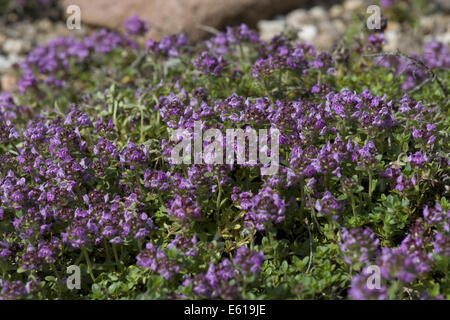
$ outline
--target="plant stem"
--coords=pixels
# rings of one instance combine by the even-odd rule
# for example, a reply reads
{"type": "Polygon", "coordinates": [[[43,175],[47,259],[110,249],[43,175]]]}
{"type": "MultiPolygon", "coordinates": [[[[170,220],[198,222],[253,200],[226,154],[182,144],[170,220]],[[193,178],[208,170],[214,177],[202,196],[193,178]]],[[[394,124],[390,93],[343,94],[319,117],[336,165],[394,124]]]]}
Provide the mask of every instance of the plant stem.
{"type": "Polygon", "coordinates": [[[355,199],[353,194],[350,194],[352,209],[354,218],[355,216],[356,218],[357,213],[356,208],[355,199]]]}
{"type": "Polygon", "coordinates": [[[300,219],[302,220],[304,217],[304,208],[306,200],[304,194],[304,181],[303,176],[300,181],[300,201],[301,199],[300,208],[300,219]]]}
{"type": "Polygon", "coordinates": [[[116,130],[118,130],[117,119],[116,121],[117,115],[118,104],[117,100],[114,100],[113,115],[113,122],[115,126],[116,130]]]}
{"type": "Polygon", "coordinates": [[[88,266],[88,271],[93,282],[96,282],[94,274],[93,276],[93,271],[91,262],[87,251],[85,247],[82,247],[82,251],[85,259],[88,266]]]}
{"type": "Polygon", "coordinates": [[[369,191],[368,195],[369,199],[369,210],[372,206],[372,198],[373,182],[373,175],[371,170],[370,169],[368,173],[369,175],[369,191]]]}
{"type": "Polygon", "coordinates": [[[108,244],[105,238],[104,243],[105,251],[107,259],[110,260],[111,260],[111,255],[109,249],[108,244]]]}
{"type": "Polygon", "coordinates": [[[62,278],[57,269],[55,265],[52,264],[51,267],[55,273],[56,274],[56,278],[58,289],[58,298],[61,299],[62,299],[62,293],[63,289],[62,278]]]}
{"type": "Polygon", "coordinates": [[[220,211],[221,197],[222,193],[222,189],[219,178],[217,177],[218,186],[219,190],[218,191],[218,195],[216,203],[217,211],[220,211]]]}
{"type": "Polygon", "coordinates": [[[121,271],[121,267],[120,262],[117,251],[116,245],[114,244],[112,244],[113,251],[116,265],[119,271],[121,271]]]}
{"type": "Polygon", "coordinates": [[[245,61],[246,59],[245,53],[244,51],[241,43],[239,43],[239,47],[242,60],[245,61]]]}
{"type": "Polygon", "coordinates": [[[140,112],[140,142],[143,143],[144,141],[144,116],[143,112],[142,107],[141,105],[140,112]]]}

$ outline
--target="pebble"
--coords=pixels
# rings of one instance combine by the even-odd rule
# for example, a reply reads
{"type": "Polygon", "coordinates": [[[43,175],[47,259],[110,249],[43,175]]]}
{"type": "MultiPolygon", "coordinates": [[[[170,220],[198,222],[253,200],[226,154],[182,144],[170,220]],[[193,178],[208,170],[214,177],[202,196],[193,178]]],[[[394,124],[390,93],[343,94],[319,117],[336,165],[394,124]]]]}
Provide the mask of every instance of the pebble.
{"type": "Polygon", "coordinates": [[[6,53],[11,54],[20,54],[24,48],[24,44],[22,40],[20,39],[8,39],[4,42],[3,47],[3,49],[6,53]]]}
{"type": "Polygon", "coordinates": [[[53,26],[52,22],[48,19],[42,19],[37,22],[37,27],[40,31],[44,31],[45,32],[51,30],[53,26]]]}
{"type": "Polygon", "coordinates": [[[317,21],[320,21],[327,20],[328,16],[328,15],[324,8],[320,6],[315,6],[309,10],[309,13],[312,17],[314,19],[317,21]]]}
{"type": "Polygon", "coordinates": [[[348,0],[343,3],[344,12],[345,11],[354,11],[363,7],[364,3],[362,0],[348,0]]]}
{"type": "Polygon", "coordinates": [[[300,40],[311,42],[317,37],[318,31],[317,27],[315,25],[309,24],[308,25],[304,25],[297,35],[300,40]]]}
{"type": "Polygon", "coordinates": [[[4,72],[9,69],[10,69],[11,65],[11,64],[7,58],[3,56],[0,55],[0,72],[4,72]]]}
{"type": "Polygon", "coordinates": [[[4,74],[1,78],[0,82],[1,86],[1,89],[4,91],[12,92],[17,90],[17,83],[18,81],[16,76],[12,74],[4,74]]]}
{"type": "Polygon", "coordinates": [[[383,46],[386,51],[396,51],[394,50],[398,48],[399,37],[399,33],[395,30],[387,30],[385,33],[385,39],[387,40],[387,44],[383,46]]]}
{"type": "Polygon", "coordinates": [[[428,33],[432,31],[434,24],[434,17],[432,16],[423,16],[425,17],[420,17],[419,22],[420,26],[423,28],[425,33],[428,33]]]}
{"type": "MultiPolygon", "coordinates": [[[[450,32],[446,32],[448,33],[438,34],[435,36],[436,40],[440,41],[448,45],[450,45],[450,32]]],[[[430,41],[432,40],[431,38],[430,41]]]]}
{"type": "Polygon", "coordinates": [[[307,10],[301,9],[297,9],[287,14],[286,19],[286,23],[289,27],[294,28],[298,28],[306,24],[308,24],[312,23],[311,15],[309,15],[307,10]]]}
{"type": "Polygon", "coordinates": [[[344,12],[342,5],[336,4],[332,6],[329,11],[331,17],[336,18],[340,18],[344,12]]]}
{"type": "Polygon", "coordinates": [[[260,35],[263,40],[268,41],[285,30],[286,26],[286,22],[281,19],[277,19],[279,20],[262,20],[258,22],[258,28],[260,31],[260,35]]]}

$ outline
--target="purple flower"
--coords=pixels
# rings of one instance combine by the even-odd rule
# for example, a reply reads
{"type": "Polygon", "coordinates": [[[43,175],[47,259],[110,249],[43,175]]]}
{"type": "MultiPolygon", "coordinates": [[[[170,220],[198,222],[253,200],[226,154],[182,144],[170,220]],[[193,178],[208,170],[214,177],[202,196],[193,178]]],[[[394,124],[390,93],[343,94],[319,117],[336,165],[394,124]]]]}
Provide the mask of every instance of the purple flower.
{"type": "Polygon", "coordinates": [[[147,243],[146,247],[137,257],[137,261],[138,265],[148,268],[164,277],[166,280],[170,279],[173,275],[178,273],[180,271],[180,267],[178,266],[176,261],[172,261],[165,253],[161,248],[156,246],[151,243],[147,243]]]}
{"type": "Polygon", "coordinates": [[[178,218],[178,219],[199,218],[201,214],[201,208],[189,197],[185,196],[175,195],[175,198],[167,203],[167,210],[169,215],[178,218]]]}
{"type": "Polygon", "coordinates": [[[219,76],[220,76],[221,73],[223,69],[227,64],[222,55],[217,58],[209,54],[208,52],[204,51],[197,60],[194,61],[194,66],[204,74],[206,75],[209,74],[213,74],[219,76]]]}
{"type": "Polygon", "coordinates": [[[244,246],[240,246],[237,250],[233,260],[233,263],[238,266],[241,271],[244,275],[251,273],[255,274],[260,272],[263,263],[265,259],[263,252],[256,252],[251,250],[244,246]]]}
{"type": "Polygon", "coordinates": [[[368,228],[363,230],[359,228],[348,230],[344,227],[342,230],[342,241],[340,245],[340,249],[344,255],[344,260],[349,264],[362,263],[366,263],[375,258],[379,253],[379,245],[380,243],[375,234],[368,228]]]}
{"type": "Polygon", "coordinates": [[[285,219],[284,212],[285,214],[286,206],[285,202],[271,187],[265,187],[256,195],[251,199],[251,203],[246,218],[248,227],[254,226],[257,230],[261,231],[265,231],[265,225],[271,222],[276,224],[279,223],[285,219]]]}
{"type": "Polygon", "coordinates": [[[139,19],[139,15],[134,15],[134,16],[124,21],[124,27],[127,33],[128,33],[132,35],[145,35],[150,29],[150,28],[147,22],[143,20],[139,19]]]}

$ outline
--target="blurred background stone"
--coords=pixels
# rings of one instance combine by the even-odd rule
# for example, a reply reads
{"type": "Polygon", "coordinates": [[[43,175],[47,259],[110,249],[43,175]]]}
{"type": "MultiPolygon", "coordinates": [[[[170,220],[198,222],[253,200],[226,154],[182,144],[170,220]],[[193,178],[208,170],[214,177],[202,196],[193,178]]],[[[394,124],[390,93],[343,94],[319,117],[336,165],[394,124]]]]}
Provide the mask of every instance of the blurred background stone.
{"type": "Polygon", "coordinates": [[[7,91],[12,92],[17,90],[17,78],[15,75],[11,74],[4,74],[1,78],[0,82],[1,88],[3,91],[7,91]]]}
{"type": "Polygon", "coordinates": [[[103,0],[62,0],[63,7],[66,8],[70,5],[78,5],[81,10],[81,17],[83,22],[94,25],[102,26],[119,30],[126,19],[136,14],[149,21],[152,28],[149,35],[158,40],[164,35],[183,32],[192,40],[202,39],[209,34],[205,31],[198,28],[199,24],[221,29],[226,26],[244,22],[250,25],[256,26],[257,22],[263,19],[272,18],[277,14],[284,13],[292,9],[297,8],[310,2],[309,0],[220,0],[214,1],[206,0],[103,0]]]}

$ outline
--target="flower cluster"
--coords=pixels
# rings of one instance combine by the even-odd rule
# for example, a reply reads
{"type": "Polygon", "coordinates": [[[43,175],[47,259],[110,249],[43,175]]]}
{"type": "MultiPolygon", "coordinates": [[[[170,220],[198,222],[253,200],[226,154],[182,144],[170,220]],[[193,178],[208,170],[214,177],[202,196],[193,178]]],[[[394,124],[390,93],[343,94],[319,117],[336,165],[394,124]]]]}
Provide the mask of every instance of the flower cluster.
{"type": "MultiPolygon", "coordinates": [[[[399,246],[394,248],[383,247],[379,253],[378,248],[378,240],[374,239],[374,234],[366,232],[369,239],[364,244],[363,254],[367,256],[367,250],[371,250],[372,256],[376,254],[376,259],[372,258],[372,262],[367,259],[358,260],[367,264],[377,265],[380,269],[381,275],[383,282],[383,288],[371,289],[367,286],[368,280],[366,269],[365,268],[361,274],[354,277],[352,281],[352,287],[349,294],[356,299],[368,299],[372,298],[387,299],[387,295],[388,283],[394,281],[400,281],[400,283],[411,284],[425,277],[431,270],[436,261],[436,257],[442,256],[447,258],[450,254],[449,247],[450,232],[449,223],[449,210],[445,211],[439,203],[436,203],[434,208],[431,209],[426,205],[423,211],[423,219],[417,220],[411,229],[409,233],[403,240],[399,246]]],[[[357,248],[346,245],[350,243],[348,231],[344,229],[343,238],[344,242],[342,245],[344,253],[349,251],[356,255],[357,248]]],[[[359,230],[355,229],[350,231],[351,233],[358,234],[359,230]]],[[[351,264],[351,261],[346,258],[346,262],[351,264]]]]}
{"type": "MultiPolygon", "coordinates": [[[[449,296],[448,267],[450,248],[448,205],[448,101],[437,93],[443,89],[428,73],[409,69],[400,75],[396,63],[382,67],[369,64],[368,47],[340,45],[331,52],[319,52],[309,43],[298,43],[287,34],[265,41],[246,25],[231,27],[204,42],[191,47],[184,35],[169,35],[160,40],[148,39],[145,46],[134,39],[147,33],[149,25],[136,16],[124,22],[125,35],[103,29],[82,39],[60,38],[33,50],[21,65],[20,94],[0,93],[0,273],[0,297],[9,299],[30,297],[55,298],[78,296],[54,285],[62,268],[77,261],[91,277],[78,295],[91,298],[294,298],[342,298],[348,293],[351,298],[436,298],[449,296]],[[215,165],[208,161],[185,165],[170,161],[171,152],[181,149],[179,128],[191,133],[191,140],[183,150],[211,159],[212,139],[206,139],[206,130],[240,129],[245,134],[278,129],[280,139],[267,138],[267,147],[259,144],[258,161],[263,151],[269,156],[280,155],[276,173],[262,176],[263,162],[215,165]],[[406,95],[404,82],[409,75],[430,80],[406,95]],[[381,288],[366,287],[373,266],[380,267],[381,288]],[[42,283],[42,295],[36,294],[37,283],[42,283]]],[[[434,42],[426,46],[424,55],[415,56],[444,79],[448,79],[449,55],[447,46],[434,42]]],[[[366,36],[370,45],[380,50],[384,40],[382,33],[366,36]]]]}
{"type": "Polygon", "coordinates": [[[244,197],[244,204],[240,204],[249,211],[246,219],[248,225],[253,227],[260,231],[265,230],[265,224],[270,223],[274,223],[276,224],[281,222],[286,219],[284,215],[286,208],[286,203],[271,187],[265,187],[256,195],[251,198],[248,203],[244,197]]]}
{"type": "Polygon", "coordinates": [[[143,35],[148,32],[150,28],[147,22],[138,18],[140,17],[136,15],[124,21],[124,27],[127,33],[131,35],[143,35]]]}
{"type": "Polygon", "coordinates": [[[362,263],[366,263],[372,260],[377,255],[379,248],[379,241],[376,236],[371,230],[367,228],[363,230],[357,228],[349,230],[348,231],[345,227],[342,231],[342,242],[340,246],[342,252],[343,252],[346,263],[351,264],[362,263]]]}
{"type": "Polygon", "coordinates": [[[183,283],[184,286],[193,286],[193,291],[200,296],[212,299],[216,298],[229,299],[234,299],[239,298],[239,291],[237,283],[232,284],[231,280],[246,281],[241,278],[251,274],[257,274],[261,271],[261,267],[265,259],[263,252],[256,252],[251,250],[244,246],[237,249],[236,254],[232,261],[226,259],[217,264],[210,263],[207,272],[203,274],[199,274],[193,277],[188,277],[183,283]]]}
{"type": "Polygon", "coordinates": [[[19,80],[19,88],[21,93],[25,93],[29,88],[38,86],[40,78],[45,77],[43,83],[48,86],[62,87],[66,84],[64,80],[58,77],[58,73],[70,74],[70,69],[73,68],[73,61],[80,63],[92,59],[95,54],[103,54],[111,52],[125,42],[124,38],[120,35],[114,32],[103,29],[89,36],[82,40],[78,40],[73,37],[62,37],[54,40],[43,46],[39,46],[30,53],[25,61],[21,62],[21,67],[23,75],[19,80]]]}
{"type": "Polygon", "coordinates": [[[164,37],[161,41],[155,41],[150,38],[146,44],[147,52],[151,54],[156,57],[178,57],[181,50],[186,49],[188,42],[186,36],[182,34],[176,35],[164,37]]]}
{"type": "Polygon", "coordinates": [[[147,243],[146,247],[137,257],[137,261],[138,265],[148,268],[153,271],[158,273],[166,279],[168,279],[172,276],[180,271],[180,267],[174,262],[169,259],[164,251],[160,248],[151,243],[147,243]]]}
{"type": "Polygon", "coordinates": [[[25,283],[19,280],[14,282],[10,281],[5,281],[0,278],[0,300],[6,300],[23,299],[33,294],[39,290],[39,283],[34,281],[29,281],[25,283]]]}

